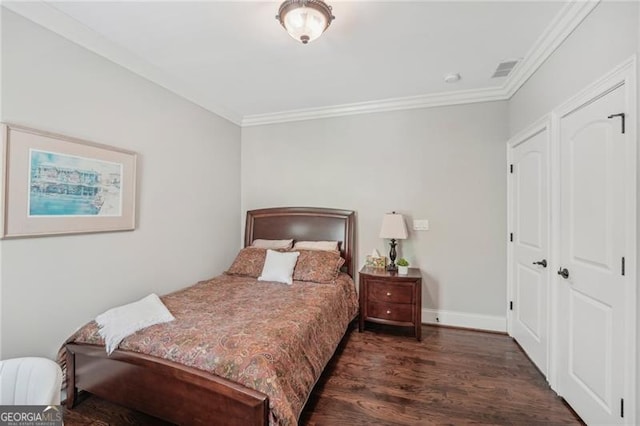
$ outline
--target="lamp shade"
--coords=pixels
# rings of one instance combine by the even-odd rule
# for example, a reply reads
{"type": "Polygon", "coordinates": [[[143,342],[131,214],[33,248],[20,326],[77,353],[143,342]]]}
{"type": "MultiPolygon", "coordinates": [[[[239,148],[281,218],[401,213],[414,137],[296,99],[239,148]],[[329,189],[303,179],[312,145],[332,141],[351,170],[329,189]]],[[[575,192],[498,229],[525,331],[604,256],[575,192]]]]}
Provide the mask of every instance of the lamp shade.
{"type": "Polygon", "coordinates": [[[396,213],[384,214],[381,228],[379,237],[386,239],[405,239],[408,237],[408,233],[407,228],[402,215],[396,213]]]}

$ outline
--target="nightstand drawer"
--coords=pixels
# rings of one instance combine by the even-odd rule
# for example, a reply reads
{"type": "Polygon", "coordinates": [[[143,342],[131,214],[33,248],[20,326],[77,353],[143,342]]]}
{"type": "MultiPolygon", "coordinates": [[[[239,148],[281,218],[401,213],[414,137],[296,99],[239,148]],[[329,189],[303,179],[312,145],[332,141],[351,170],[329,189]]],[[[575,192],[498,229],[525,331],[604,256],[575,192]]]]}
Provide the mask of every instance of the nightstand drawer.
{"type": "Polygon", "coordinates": [[[413,305],[409,304],[399,304],[379,302],[369,301],[367,305],[367,316],[371,318],[376,318],[394,321],[412,323],[413,319],[413,305]]]}
{"type": "Polygon", "coordinates": [[[413,297],[414,289],[413,284],[391,283],[387,281],[382,281],[370,280],[368,284],[369,299],[380,302],[386,302],[408,304],[413,303],[413,297]]]}

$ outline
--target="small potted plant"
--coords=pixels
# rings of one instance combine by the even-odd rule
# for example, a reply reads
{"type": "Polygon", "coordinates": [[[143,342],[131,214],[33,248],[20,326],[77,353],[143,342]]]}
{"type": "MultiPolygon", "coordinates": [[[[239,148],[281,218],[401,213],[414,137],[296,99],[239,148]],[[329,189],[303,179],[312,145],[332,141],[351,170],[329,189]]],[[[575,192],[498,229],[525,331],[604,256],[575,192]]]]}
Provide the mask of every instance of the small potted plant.
{"type": "Polygon", "coordinates": [[[398,274],[403,275],[407,275],[408,273],[409,262],[404,258],[400,258],[397,262],[398,270],[398,274]]]}

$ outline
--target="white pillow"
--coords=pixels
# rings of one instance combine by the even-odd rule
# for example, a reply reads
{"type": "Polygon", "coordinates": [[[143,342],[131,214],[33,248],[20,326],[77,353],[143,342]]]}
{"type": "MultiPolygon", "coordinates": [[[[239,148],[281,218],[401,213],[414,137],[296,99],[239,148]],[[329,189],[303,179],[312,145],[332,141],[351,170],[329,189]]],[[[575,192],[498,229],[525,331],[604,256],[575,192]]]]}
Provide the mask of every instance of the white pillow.
{"type": "Polygon", "coordinates": [[[256,239],[251,244],[253,247],[267,249],[290,249],[293,244],[293,239],[281,240],[274,240],[260,239],[256,239]]]}
{"type": "Polygon", "coordinates": [[[338,241],[299,241],[294,244],[293,249],[306,250],[311,250],[334,251],[338,250],[338,241]]]}
{"type": "Polygon", "coordinates": [[[272,281],[284,283],[291,285],[293,272],[300,252],[279,252],[268,249],[266,255],[264,266],[261,274],[258,278],[259,281],[272,281]]]}

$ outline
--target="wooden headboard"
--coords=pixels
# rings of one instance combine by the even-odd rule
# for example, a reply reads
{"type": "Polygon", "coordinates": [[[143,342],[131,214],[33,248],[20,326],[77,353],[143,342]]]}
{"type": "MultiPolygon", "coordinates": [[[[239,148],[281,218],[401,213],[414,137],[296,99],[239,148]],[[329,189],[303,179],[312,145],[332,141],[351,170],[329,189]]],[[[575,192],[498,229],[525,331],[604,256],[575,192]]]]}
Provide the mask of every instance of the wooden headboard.
{"type": "Polygon", "coordinates": [[[294,241],[338,241],[341,254],[346,261],[342,269],[354,278],[355,269],[355,212],[349,210],[303,207],[282,207],[253,210],[247,211],[245,233],[245,247],[249,246],[256,239],[294,239],[294,241]]]}

